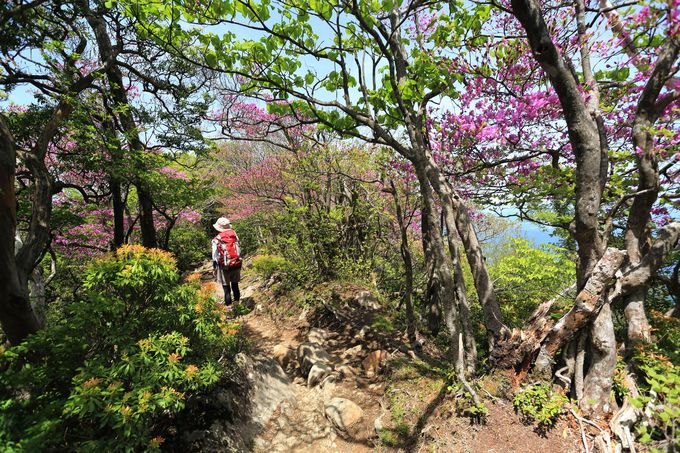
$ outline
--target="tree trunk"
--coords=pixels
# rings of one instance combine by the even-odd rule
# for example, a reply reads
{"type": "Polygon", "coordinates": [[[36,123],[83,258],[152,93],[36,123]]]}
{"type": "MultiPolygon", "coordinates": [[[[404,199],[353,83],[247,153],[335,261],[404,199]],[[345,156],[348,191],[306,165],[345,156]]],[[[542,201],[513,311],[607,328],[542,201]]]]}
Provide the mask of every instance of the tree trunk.
{"type": "Polygon", "coordinates": [[[113,225],[113,243],[112,245],[114,250],[125,244],[125,229],[124,225],[125,213],[125,208],[122,195],[121,181],[116,177],[112,175],[109,179],[109,183],[111,191],[112,197],[113,225]]]}
{"type": "Polygon", "coordinates": [[[403,240],[405,235],[402,236],[401,252],[405,267],[405,291],[404,298],[407,322],[407,338],[411,344],[415,344],[417,340],[417,329],[413,301],[413,267],[408,242],[403,240]]]}
{"type": "Polygon", "coordinates": [[[477,351],[476,342],[471,322],[470,308],[467,296],[467,292],[460,257],[459,248],[455,238],[456,228],[451,210],[444,209],[444,217],[447,229],[447,238],[450,256],[453,262],[455,288],[463,333],[465,361],[467,372],[471,374],[475,372],[477,363],[477,351]]]}
{"type": "Polygon", "coordinates": [[[400,247],[400,252],[404,263],[405,275],[405,290],[404,297],[407,325],[407,337],[411,345],[415,344],[417,340],[417,332],[415,316],[413,304],[413,266],[408,237],[408,226],[405,221],[404,215],[396,186],[393,180],[390,180],[391,191],[394,200],[396,215],[400,231],[400,236],[401,240],[400,247]]]}
{"type": "Polygon", "coordinates": [[[627,322],[627,346],[629,347],[638,342],[643,342],[647,343],[651,342],[651,326],[647,318],[645,310],[644,303],[647,292],[646,285],[638,289],[625,298],[626,302],[624,312],[627,322]]]}
{"type": "Polygon", "coordinates": [[[414,163],[422,197],[422,215],[427,218],[428,232],[429,238],[427,242],[433,259],[432,288],[437,291],[432,294],[434,301],[442,308],[444,321],[450,337],[451,345],[451,352],[453,359],[454,367],[459,374],[464,372],[465,368],[464,357],[461,353],[463,347],[459,344],[462,331],[456,296],[453,266],[451,259],[446,253],[444,243],[439,228],[435,227],[437,223],[437,217],[434,193],[429,183],[422,159],[414,163]]]}
{"type": "Polygon", "coordinates": [[[33,270],[29,279],[29,299],[33,313],[41,329],[44,326],[45,322],[46,298],[46,283],[43,274],[43,269],[39,266],[33,270]]]}
{"type": "Polygon", "coordinates": [[[578,402],[582,399],[585,387],[584,376],[585,371],[586,345],[590,340],[588,329],[584,329],[576,336],[578,337],[574,340],[576,351],[574,366],[574,373],[572,391],[573,396],[578,402]]]}
{"type": "Polygon", "coordinates": [[[425,300],[427,313],[426,316],[428,328],[433,336],[437,336],[441,327],[442,317],[441,306],[437,295],[440,290],[439,286],[439,281],[435,276],[437,266],[436,255],[433,249],[434,246],[432,237],[433,233],[431,231],[434,227],[429,217],[424,211],[421,214],[421,226],[423,247],[427,278],[427,284],[425,300]]]}
{"type": "Polygon", "coordinates": [[[599,133],[596,122],[591,116],[580,92],[578,84],[553,42],[547,26],[542,15],[540,4],[537,0],[511,0],[513,13],[518,19],[527,33],[527,38],[535,58],[547,75],[558,96],[568,128],[569,139],[576,158],[576,194],[574,236],[578,244],[577,284],[579,290],[583,288],[593,268],[603,254],[603,243],[598,231],[598,216],[601,200],[601,171],[602,159],[599,133]]]}
{"type": "Polygon", "coordinates": [[[470,267],[480,303],[483,309],[485,324],[489,341],[490,350],[493,350],[496,339],[505,337],[510,333],[502,321],[502,317],[491,278],[477,236],[465,205],[438,168],[431,155],[427,155],[426,165],[428,179],[440,197],[443,206],[445,218],[448,227],[457,232],[465,249],[466,256],[470,267]]]}
{"type": "Polygon", "coordinates": [[[108,171],[112,202],[113,220],[113,238],[112,249],[115,250],[124,244],[126,239],[125,228],[125,202],[123,198],[122,187],[122,178],[119,176],[122,171],[122,162],[123,152],[121,144],[117,137],[117,133],[114,122],[108,119],[104,122],[105,132],[111,135],[107,140],[113,143],[110,153],[111,155],[111,165],[108,171]]]}
{"type": "Polygon", "coordinates": [[[606,301],[590,327],[590,349],[590,364],[585,378],[582,398],[579,398],[580,406],[591,414],[604,414],[612,411],[612,403],[611,392],[616,364],[616,342],[610,304],[606,301]]]}
{"type": "MultiPolygon", "coordinates": [[[[110,39],[106,24],[102,16],[91,11],[87,2],[81,2],[87,20],[95,35],[101,59],[105,61],[114,61],[106,70],[106,74],[113,99],[117,105],[120,120],[131,151],[141,154],[145,152],[145,148],[139,137],[139,133],[131,109],[127,93],[124,86],[122,73],[119,66],[115,64],[115,52],[110,39]]],[[[134,184],[137,189],[139,208],[139,219],[143,246],[151,248],[157,247],[157,235],[153,218],[153,209],[152,196],[144,180],[138,176],[134,180],[134,184]]],[[[141,173],[144,169],[138,168],[141,173]]]]}
{"type": "Polygon", "coordinates": [[[15,345],[19,343],[29,335],[38,331],[39,324],[32,310],[29,298],[27,283],[27,276],[20,278],[20,270],[15,257],[16,211],[15,180],[16,158],[14,139],[3,117],[0,113],[0,265],[0,273],[3,277],[0,286],[0,323],[4,332],[11,344],[15,345]]]}

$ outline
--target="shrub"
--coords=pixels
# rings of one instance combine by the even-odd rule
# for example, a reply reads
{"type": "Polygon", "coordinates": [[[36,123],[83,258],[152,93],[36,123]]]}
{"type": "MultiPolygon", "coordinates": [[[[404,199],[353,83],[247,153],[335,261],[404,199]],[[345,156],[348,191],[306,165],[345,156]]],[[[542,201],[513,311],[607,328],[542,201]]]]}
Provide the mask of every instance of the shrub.
{"type": "Polygon", "coordinates": [[[516,395],[513,400],[513,404],[516,411],[521,415],[525,422],[530,423],[536,421],[543,427],[549,427],[554,425],[568,400],[563,394],[553,391],[549,385],[543,384],[537,384],[525,388],[516,395]]]}
{"type": "Polygon", "coordinates": [[[186,271],[195,267],[210,258],[211,237],[200,226],[184,223],[173,228],[171,234],[168,246],[169,250],[172,251],[176,258],[178,267],[180,271],[186,271]]]}
{"type": "Polygon", "coordinates": [[[0,377],[0,443],[6,450],[39,451],[52,450],[115,451],[156,450],[163,442],[164,419],[181,410],[187,397],[216,383],[223,373],[217,359],[223,354],[232,355],[238,350],[239,337],[231,326],[224,323],[225,315],[212,299],[212,292],[201,288],[197,280],[186,283],[180,282],[175,263],[170,253],[134,246],[127,246],[89,266],[84,279],[85,292],[80,299],[68,305],[59,321],[0,354],[0,365],[5,371],[0,377]]]}
{"type": "Polygon", "coordinates": [[[254,270],[265,278],[267,279],[277,272],[286,272],[290,267],[289,262],[283,257],[276,255],[268,255],[258,255],[253,258],[252,265],[254,270]]]}
{"type": "MultiPolygon", "coordinates": [[[[631,399],[631,403],[642,410],[642,418],[637,428],[641,443],[664,448],[668,451],[674,451],[680,447],[680,430],[678,426],[678,420],[680,420],[680,371],[667,357],[653,351],[655,346],[646,346],[640,345],[636,348],[634,360],[639,364],[639,371],[644,377],[645,382],[640,386],[641,393],[639,397],[631,399]]],[[[651,451],[660,451],[652,448],[651,451]]]]}
{"type": "Polygon", "coordinates": [[[508,251],[490,266],[500,305],[501,305],[505,322],[512,327],[520,327],[542,301],[552,299],[575,280],[575,268],[573,260],[566,250],[552,245],[545,245],[540,248],[533,248],[528,240],[512,238],[507,241],[508,251]]]}

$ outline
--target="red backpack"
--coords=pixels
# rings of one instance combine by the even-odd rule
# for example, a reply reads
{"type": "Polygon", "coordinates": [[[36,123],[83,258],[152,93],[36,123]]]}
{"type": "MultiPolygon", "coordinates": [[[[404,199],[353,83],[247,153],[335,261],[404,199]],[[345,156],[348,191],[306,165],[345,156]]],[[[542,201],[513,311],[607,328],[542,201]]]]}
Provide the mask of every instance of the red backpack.
{"type": "Polygon", "coordinates": [[[234,269],[240,269],[242,266],[242,260],[240,256],[240,247],[237,235],[234,230],[229,229],[218,234],[215,238],[218,242],[218,248],[217,246],[219,260],[218,263],[221,269],[229,270],[234,269]]]}

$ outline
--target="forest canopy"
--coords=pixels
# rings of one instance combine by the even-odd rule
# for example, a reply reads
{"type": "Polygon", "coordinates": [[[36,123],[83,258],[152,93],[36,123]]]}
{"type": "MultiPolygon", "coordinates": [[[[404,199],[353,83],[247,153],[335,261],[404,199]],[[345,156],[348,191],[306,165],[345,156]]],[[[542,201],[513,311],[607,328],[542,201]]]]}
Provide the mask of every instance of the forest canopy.
{"type": "Polygon", "coordinates": [[[191,273],[210,258],[211,226],[220,215],[232,219],[253,270],[291,290],[331,281],[364,282],[387,299],[407,346],[439,337],[453,376],[480,405],[474,382],[483,374],[507,372],[520,382],[535,378],[556,385],[586,416],[606,419],[625,449],[632,445],[614,423],[624,410],[633,417],[637,438],[670,450],[677,448],[679,307],[680,99],[680,4],[677,0],[624,2],[574,0],[567,2],[510,1],[204,0],[149,1],[127,0],[13,0],[0,5],[0,275],[0,324],[3,331],[0,442],[20,451],[39,445],[71,449],[114,448],[122,438],[131,449],[159,448],[164,416],[183,411],[186,396],[204,391],[230,375],[220,358],[240,353],[242,335],[191,273]],[[539,244],[523,232],[529,224],[543,228],[551,243],[539,244]],[[167,370],[160,357],[178,354],[167,370]]]}

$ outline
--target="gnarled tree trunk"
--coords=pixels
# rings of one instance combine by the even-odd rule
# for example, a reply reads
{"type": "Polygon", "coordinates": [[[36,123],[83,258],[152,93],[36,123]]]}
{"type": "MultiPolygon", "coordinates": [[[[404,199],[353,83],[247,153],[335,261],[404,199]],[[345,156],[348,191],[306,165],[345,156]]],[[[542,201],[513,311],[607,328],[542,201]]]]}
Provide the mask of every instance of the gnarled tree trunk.
{"type": "Polygon", "coordinates": [[[611,392],[613,381],[613,376],[616,365],[616,342],[611,310],[609,303],[605,302],[589,328],[591,361],[585,377],[582,396],[579,400],[582,408],[591,413],[596,414],[611,413],[614,404],[611,392]]]}
{"type": "Polygon", "coordinates": [[[462,348],[460,344],[462,329],[456,296],[453,264],[446,251],[440,230],[436,228],[437,222],[437,213],[435,203],[435,195],[429,183],[421,156],[414,164],[419,183],[422,200],[422,214],[424,221],[428,226],[427,231],[423,231],[423,243],[426,248],[425,252],[431,254],[432,272],[430,279],[433,291],[430,295],[434,299],[429,303],[438,305],[442,309],[443,319],[448,331],[451,343],[451,352],[455,369],[459,374],[465,370],[464,356],[462,354],[462,348]]]}
{"type": "Polygon", "coordinates": [[[29,335],[38,331],[40,326],[37,319],[34,315],[29,299],[26,275],[20,275],[21,271],[15,257],[16,209],[15,184],[16,153],[13,137],[2,115],[0,115],[0,261],[0,273],[3,277],[0,287],[0,323],[4,332],[11,344],[17,344],[29,335]]]}
{"type": "MultiPolygon", "coordinates": [[[[444,177],[429,153],[425,162],[429,182],[437,192],[441,200],[444,212],[444,217],[448,228],[452,231],[456,231],[462,242],[473,277],[479,301],[483,309],[485,324],[487,331],[490,349],[492,350],[497,339],[506,337],[510,332],[502,321],[502,317],[493,285],[479,241],[466,207],[451,185],[444,177]]],[[[458,283],[464,285],[461,279],[458,283]]],[[[463,305],[468,306],[465,300],[463,305]]]]}

